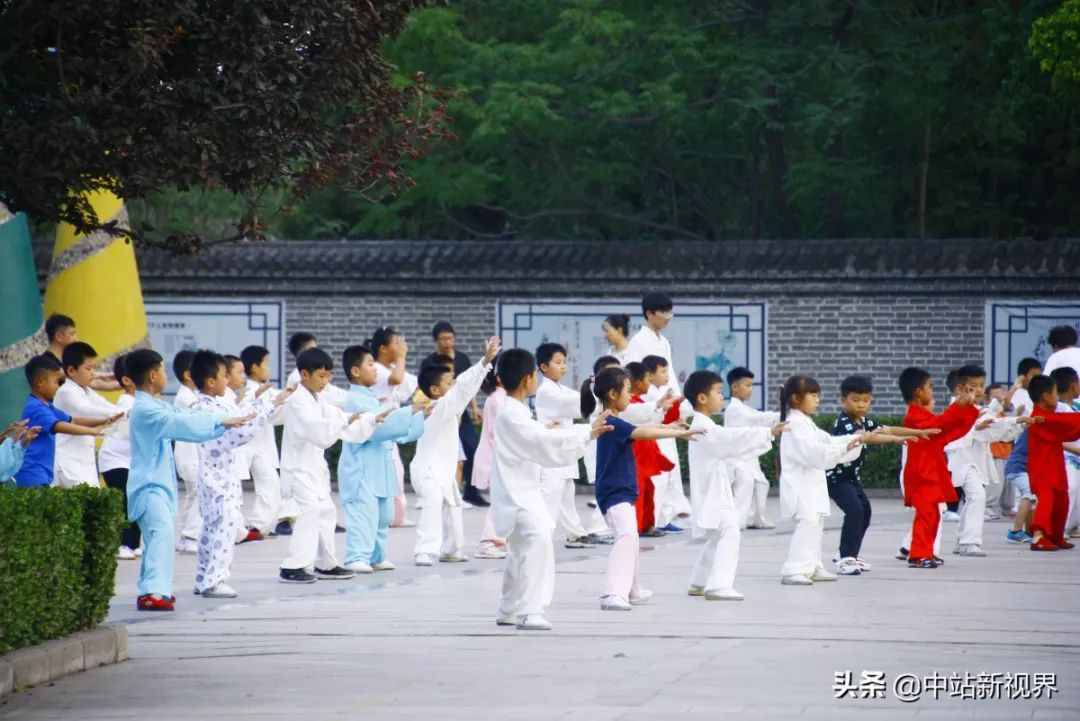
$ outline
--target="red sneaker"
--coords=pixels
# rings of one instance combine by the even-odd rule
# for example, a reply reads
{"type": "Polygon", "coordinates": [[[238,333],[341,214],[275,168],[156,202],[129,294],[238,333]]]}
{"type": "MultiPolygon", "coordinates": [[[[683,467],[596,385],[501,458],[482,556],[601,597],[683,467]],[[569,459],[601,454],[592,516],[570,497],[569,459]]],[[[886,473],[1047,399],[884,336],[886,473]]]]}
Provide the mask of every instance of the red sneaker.
{"type": "Polygon", "coordinates": [[[146,594],[138,597],[137,602],[137,609],[144,611],[175,611],[174,603],[175,597],[167,598],[159,594],[146,594]]]}
{"type": "Polygon", "coordinates": [[[248,532],[244,539],[239,542],[243,543],[262,540],[263,536],[259,530],[254,528],[250,528],[248,532]]]}
{"type": "Polygon", "coordinates": [[[1063,541],[1057,542],[1058,547],[1062,549],[1073,549],[1075,546],[1075,544],[1066,540],[1061,540],[1063,541]]]}
{"type": "Polygon", "coordinates": [[[1032,551],[1056,551],[1060,548],[1054,543],[1044,536],[1037,541],[1033,542],[1030,547],[1032,551]]]}

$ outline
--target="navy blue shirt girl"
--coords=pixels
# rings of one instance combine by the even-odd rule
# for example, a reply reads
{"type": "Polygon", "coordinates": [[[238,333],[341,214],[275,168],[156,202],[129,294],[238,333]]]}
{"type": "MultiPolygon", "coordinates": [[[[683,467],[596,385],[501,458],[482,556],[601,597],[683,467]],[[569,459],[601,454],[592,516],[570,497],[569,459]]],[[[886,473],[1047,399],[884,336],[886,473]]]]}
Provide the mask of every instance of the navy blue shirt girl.
{"type": "Polygon", "coordinates": [[[597,503],[602,514],[606,514],[611,507],[619,503],[634,504],[638,496],[637,474],[631,439],[635,426],[612,415],[607,422],[615,429],[600,436],[597,440],[596,485],[595,491],[597,503]]]}

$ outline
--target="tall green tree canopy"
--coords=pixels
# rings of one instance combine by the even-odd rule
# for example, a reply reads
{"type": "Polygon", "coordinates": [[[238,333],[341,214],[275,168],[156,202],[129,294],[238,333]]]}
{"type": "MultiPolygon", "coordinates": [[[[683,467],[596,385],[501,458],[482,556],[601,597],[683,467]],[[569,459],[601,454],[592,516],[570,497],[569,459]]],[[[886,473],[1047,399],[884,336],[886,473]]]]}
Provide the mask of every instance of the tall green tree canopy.
{"type": "Polygon", "coordinates": [[[421,162],[408,164],[418,188],[372,206],[344,190],[317,193],[274,230],[283,236],[621,238],[1056,236],[1080,231],[1080,93],[1054,80],[1051,70],[1068,74],[1077,45],[1068,46],[1069,16],[1059,16],[1047,33],[1060,41],[1046,73],[1032,43],[1033,25],[1062,7],[1054,0],[916,0],[907,4],[829,0],[720,0],[686,3],[639,0],[457,0],[420,9],[385,51],[404,76],[421,69],[438,82],[465,91],[449,108],[462,141],[436,148],[421,162]]]}

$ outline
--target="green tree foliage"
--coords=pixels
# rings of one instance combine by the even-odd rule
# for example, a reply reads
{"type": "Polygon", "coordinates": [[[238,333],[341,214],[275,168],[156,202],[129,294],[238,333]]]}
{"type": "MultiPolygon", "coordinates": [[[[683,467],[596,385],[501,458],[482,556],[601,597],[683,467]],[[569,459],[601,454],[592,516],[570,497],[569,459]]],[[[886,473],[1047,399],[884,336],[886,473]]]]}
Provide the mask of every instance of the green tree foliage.
{"type": "Polygon", "coordinates": [[[450,106],[461,142],[439,145],[422,161],[407,164],[418,187],[373,206],[345,190],[323,190],[272,232],[287,237],[420,237],[629,238],[1053,236],[1080,232],[1080,106],[1075,97],[1055,92],[1039,61],[1068,76],[1076,52],[1074,0],[1058,13],[1059,2],[920,0],[909,3],[866,3],[830,0],[731,0],[664,4],[639,0],[516,0],[512,2],[457,0],[413,12],[407,29],[385,47],[404,78],[417,71],[464,91],[450,106]],[[1049,19],[1045,43],[1031,38],[1049,19]]]}
{"type": "MultiPolygon", "coordinates": [[[[400,32],[410,12],[423,0],[307,0],[298,3],[281,0],[73,0],[42,2],[16,0],[0,3],[0,201],[40,222],[65,220],[86,231],[97,225],[87,202],[71,194],[104,187],[129,200],[160,193],[210,189],[240,199],[226,225],[229,238],[260,237],[266,224],[260,213],[267,189],[289,188],[277,206],[294,203],[327,184],[367,193],[405,189],[413,183],[400,166],[403,158],[418,156],[429,139],[446,136],[443,93],[415,74],[395,77],[382,54],[382,40],[400,32]]],[[[194,251],[204,239],[183,228],[166,240],[174,251],[194,251]]]]}
{"type": "Polygon", "coordinates": [[[1080,86],[1080,0],[1066,0],[1054,13],[1035,21],[1030,42],[1031,50],[1038,60],[1041,69],[1053,75],[1055,81],[1076,87],[1080,86]]]}

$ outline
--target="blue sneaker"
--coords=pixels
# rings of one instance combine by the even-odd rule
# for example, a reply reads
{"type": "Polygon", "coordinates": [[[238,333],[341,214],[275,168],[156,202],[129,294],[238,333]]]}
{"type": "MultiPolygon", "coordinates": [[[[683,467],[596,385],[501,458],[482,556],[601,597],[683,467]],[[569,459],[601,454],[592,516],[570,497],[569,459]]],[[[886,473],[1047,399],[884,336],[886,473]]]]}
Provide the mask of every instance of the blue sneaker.
{"type": "Polygon", "coordinates": [[[677,526],[673,523],[669,523],[669,524],[661,529],[662,530],[669,534],[678,534],[684,532],[684,528],[677,526]]]}
{"type": "Polygon", "coordinates": [[[1019,544],[1027,544],[1032,542],[1033,537],[1022,530],[1017,531],[1008,531],[1006,537],[1008,542],[1019,544]]]}

